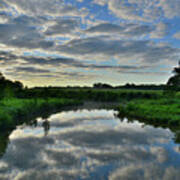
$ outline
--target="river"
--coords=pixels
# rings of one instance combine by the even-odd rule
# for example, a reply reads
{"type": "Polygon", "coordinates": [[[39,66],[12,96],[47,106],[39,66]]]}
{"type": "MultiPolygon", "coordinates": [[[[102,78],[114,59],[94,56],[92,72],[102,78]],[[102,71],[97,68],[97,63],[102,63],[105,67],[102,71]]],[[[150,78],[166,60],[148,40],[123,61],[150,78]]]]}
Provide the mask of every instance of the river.
{"type": "Polygon", "coordinates": [[[80,109],[78,110],[67,110],[52,115],[46,118],[38,118],[30,125],[25,124],[18,127],[9,134],[8,141],[5,151],[1,157],[0,162],[0,180],[89,180],[127,180],[140,180],[144,179],[151,180],[180,180],[180,145],[174,141],[175,134],[168,129],[158,128],[141,123],[136,120],[130,122],[126,119],[120,119],[116,116],[117,112],[110,109],[80,109]]]}

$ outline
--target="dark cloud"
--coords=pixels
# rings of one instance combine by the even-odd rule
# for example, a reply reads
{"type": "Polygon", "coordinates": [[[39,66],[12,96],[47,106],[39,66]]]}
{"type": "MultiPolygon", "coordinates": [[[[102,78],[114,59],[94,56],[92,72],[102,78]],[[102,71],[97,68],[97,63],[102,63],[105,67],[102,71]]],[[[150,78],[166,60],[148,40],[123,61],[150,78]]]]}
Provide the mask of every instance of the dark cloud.
{"type": "Polygon", "coordinates": [[[0,51],[0,67],[4,67],[2,66],[7,67],[11,67],[9,66],[14,64],[15,65],[19,64],[18,60],[17,55],[14,54],[10,52],[4,51],[0,51]]]}
{"type": "MultiPolygon", "coordinates": [[[[54,66],[58,65],[60,66],[64,64],[64,65],[68,65],[70,67],[80,68],[84,69],[99,70],[114,70],[118,72],[129,72],[131,70],[136,70],[140,69],[141,70],[146,69],[152,67],[150,66],[141,66],[123,65],[118,65],[114,66],[110,65],[104,65],[90,64],[81,62],[77,60],[65,58],[54,58],[56,59],[50,58],[42,58],[28,57],[24,57],[24,61],[25,59],[27,62],[27,64],[46,65],[54,65],[54,66]]],[[[74,76],[73,73],[72,76],[74,76]]]]}
{"type": "Polygon", "coordinates": [[[49,21],[47,17],[41,16],[35,17],[24,15],[20,15],[20,16],[13,18],[12,18],[10,22],[13,24],[21,25],[26,26],[24,25],[29,26],[39,26],[44,24],[49,21]]]}
{"type": "Polygon", "coordinates": [[[17,67],[15,71],[20,72],[24,72],[37,73],[48,73],[51,71],[47,70],[33,67],[17,67]]]}
{"type": "Polygon", "coordinates": [[[18,58],[17,57],[17,56],[10,52],[4,51],[0,51],[0,62],[3,61],[11,61],[18,58]]]}
{"type": "Polygon", "coordinates": [[[126,70],[131,69],[142,69],[150,67],[148,66],[142,66],[120,65],[115,66],[109,65],[101,65],[91,64],[83,63],[77,60],[68,58],[46,58],[40,57],[42,58],[32,57],[21,57],[28,62],[26,63],[29,64],[37,64],[41,65],[42,64],[47,65],[49,64],[54,65],[59,64],[64,64],[78,68],[82,68],[99,69],[122,69],[126,70]]]}
{"type": "MultiPolygon", "coordinates": [[[[6,52],[0,52],[0,61],[2,60],[3,62],[21,59],[25,61],[21,64],[24,65],[28,65],[26,66],[33,65],[51,65],[54,67],[56,67],[58,65],[68,65],[69,67],[84,68],[100,70],[125,70],[123,71],[129,70],[133,70],[150,68],[152,66],[141,66],[123,65],[118,65],[114,66],[110,65],[101,65],[85,63],[82,62],[71,58],[65,58],[57,57],[59,58],[46,57],[42,57],[24,56],[19,56],[12,54],[14,53],[6,52]]],[[[28,71],[29,70],[27,69],[32,70],[31,68],[18,67],[18,69],[19,71],[24,70],[28,71]]]]}
{"type": "Polygon", "coordinates": [[[53,46],[54,42],[50,41],[46,41],[44,37],[39,33],[38,29],[32,26],[28,26],[21,24],[0,24],[0,34],[1,40],[0,38],[0,43],[5,44],[11,46],[22,48],[27,48],[32,49],[37,48],[41,48],[45,49],[53,46]]]}
{"type": "Polygon", "coordinates": [[[44,33],[44,34],[49,36],[56,35],[61,35],[70,34],[74,32],[76,30],[77,30],[78,25],[79,27],[79,22],[75,19],[58,19],[60,20],[56,20],[55,25],[51,26],[48,26],[47,30],[44,33]]]}
{"type": "Polygon", "coordinates": [[[156,44],[149,40],[117,40],[107,36],[101,36],[97,37],[92,37],[81,39],[75,39],[70,41],[64,45],[62,45],[56,48],[61,52],[63,52],[70,55],[76,55],[81,56],[90,55],[88,56],[92,58],[90,59],[95,59],[97,55],[103,55],[106,59],[111,57],[111,58],[118,55],[120,57],[126,57],[126,59],[134,59],[134,57],[137,61],[138,59],[148,63],[155,63],[161,61],[165,60],[163,59],[173,60],[173,59],[177,60],[176,56],[178,55],[179,51],[179,49],[171,47],[172,46],[166,45],[158,46],[158,44],[156,44]]]}
{"type": "Polygon", "coordinates": [[[118,25],[109,23],[101,23],[103,24],[99,24],[90,28],[85,31],[87,33],[96,33],[103,34],[101,33],[114,35],[115,32],[116,34],[117,36],[118,34],[122,36],[131,37],[141,36],[146,35],[151,32],[153,31],[154,27],[152,26],[137,24],[122,24],[118,25]]]}

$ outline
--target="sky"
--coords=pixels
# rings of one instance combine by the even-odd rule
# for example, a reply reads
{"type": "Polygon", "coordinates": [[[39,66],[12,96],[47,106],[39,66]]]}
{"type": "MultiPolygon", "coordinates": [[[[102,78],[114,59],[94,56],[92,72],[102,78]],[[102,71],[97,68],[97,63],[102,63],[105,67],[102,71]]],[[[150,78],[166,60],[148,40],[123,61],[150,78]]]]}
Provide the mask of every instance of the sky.
{"type": "Polygon", "coordinates": [[[0,71],[8,78],[21,81],[28,86],[65,86],[69,85],[74,86],[78,85],[83,86],[85,85],[90,86],[95,83],[100,82],[115,85],[122,85],[128,83],[143,84],[156,84],[165,83],[172,74],[173,67],[177,65],[180,58],[180,0],[0,0],[0,71]]]}

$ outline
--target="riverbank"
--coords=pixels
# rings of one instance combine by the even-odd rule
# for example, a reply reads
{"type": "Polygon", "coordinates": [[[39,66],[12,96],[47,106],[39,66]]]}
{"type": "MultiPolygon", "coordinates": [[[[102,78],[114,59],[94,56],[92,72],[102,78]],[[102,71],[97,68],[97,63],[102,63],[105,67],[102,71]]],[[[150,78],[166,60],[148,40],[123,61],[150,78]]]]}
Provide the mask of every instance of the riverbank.
{"type": "Polygon", "coordinates": [[[69,106],[82,104],[82,102],[77,100],[52,98],[42,99],[38,98],[34,99],[23,99],[12,98],[8,99],[4,99],[0,101],[0,129],[8,129],[13,128],[18,125],[24,122],[31,120],[36,117],[38,116],[42,116],[46,114],[48,114],[48,112],[52,112],[64,107],[69,106]]]}
{"type": "Polygon", "coordinates": [[[118,116],[121,117],[126,117],[130,119],[136,119],[141,120],[148,123],[156,125],[169,126],[180,126],[180,99],[178,98],[168,98],[166,99],[163,98],[159,99],[150,99],[152,100],[147,99],[133,100],[129,102],[128,102],[124,105],[119,105],[119,107],[117,108],[119,112],[118,116]]]}
{"type": "Polygon", "coordinates": [[[78,106],[83,104],[87,107],[91,109],[100,106],[106,109],[106,105],[111,108],[119,110],[119,117],[127,117],[130,119],[135,119],[152,124],[160,124],[163,126],[180,126],[180,94],[178,94],[173,98],[168,98],[163,95],[162,91],[144,91],[130,90],[132,91],[124,90],[67,90],[67,93],[65,90],[57,92],[53,90],[53,92],[50,91],[48,95],[47,91],[47,96],[43,95],[42,91],[35,94],[26,92],[27,97],[32,97],[30,98],[5,98],[0,101],[0,129],[5,129],[12,128],[16,126],[25,122],[28,122],[39,116],[43,117],[49,115],[55,111],[69,106],[73,106],[78,108],[78,106]],[[41,93],[43,97],[39,97],[41,93]],[[91,99],[93,103],[89,103],[91,99]],[[95,107],[94,102],[97,102],[95,107]],[[52,96],[58,96],[56,97],[50,97],[52,96]]]}

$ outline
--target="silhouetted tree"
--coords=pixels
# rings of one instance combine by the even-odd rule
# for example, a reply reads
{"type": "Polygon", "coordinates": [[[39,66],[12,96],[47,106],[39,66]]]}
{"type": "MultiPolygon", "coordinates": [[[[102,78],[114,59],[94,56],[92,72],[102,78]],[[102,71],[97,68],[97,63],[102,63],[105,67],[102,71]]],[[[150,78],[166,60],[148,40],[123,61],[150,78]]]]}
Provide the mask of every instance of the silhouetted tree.
{"type": "Polygon", "coordinates": [[[0,71],[0,81],[5,80],[5,79],[2,73],[0,71]]]}
{"type": "Polygon", "coordinates": [[[106,88],[104,89],[109,88],[113,88],[111,85],[107,84],[103,83],[105,84],[101,83],[96,83],[92,86],[95,88],[106,88]]]}
{"type": "Polygon", "coordinates": [[[180,60],[179,62],[179,66],[174,68],[173,72],[174,74],[174,76],[170,77],[169,81],[168,79],[166,90],[173,92],[179,91],[180,89],[180,60]]]}
{"type": "Polygon", "coordinates": [[[19,91],[23,89],[23,85],[20,81],[16,81],[14,82],[5,78],[1,72],[0,73],[0,98],[10,98],[15,96],[19,91]]]}

